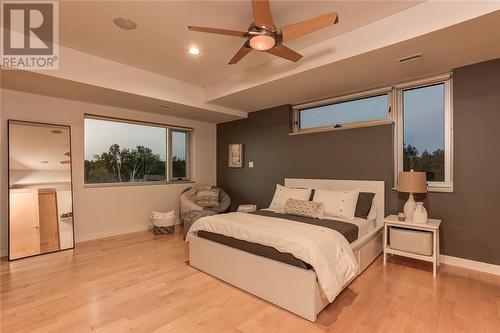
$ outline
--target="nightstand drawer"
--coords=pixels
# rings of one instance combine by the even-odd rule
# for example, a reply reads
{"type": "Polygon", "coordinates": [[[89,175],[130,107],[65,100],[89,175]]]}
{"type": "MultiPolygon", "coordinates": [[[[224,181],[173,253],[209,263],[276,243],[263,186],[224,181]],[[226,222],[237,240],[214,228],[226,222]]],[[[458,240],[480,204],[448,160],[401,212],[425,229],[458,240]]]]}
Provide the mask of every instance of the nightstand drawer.
{"type": "Polygon", "coordinates": [[[411,230],[402,228],[394,227],[390,227],[390,239],[390,248],[396,250],[418,254],[423,255],[431,256],[433,254],[432,245],[432,233],[427,231],[411,230]]]}

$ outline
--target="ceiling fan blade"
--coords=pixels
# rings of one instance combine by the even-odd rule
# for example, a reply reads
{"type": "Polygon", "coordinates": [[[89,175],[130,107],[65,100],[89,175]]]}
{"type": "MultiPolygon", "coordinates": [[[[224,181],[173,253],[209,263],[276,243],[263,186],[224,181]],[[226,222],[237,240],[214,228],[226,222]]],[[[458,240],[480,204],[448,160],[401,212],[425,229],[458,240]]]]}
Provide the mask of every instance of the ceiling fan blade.
{"type": "Polygon", "coordinates": [[[237,63],[253,49],[246,45],[248,44],[246,42],[237,52],[229,62],[228,64],[235,64],[237,63]]]}
{"type": "Polygon", "coordinates": [[[286,42],[321,29],[327,27],[336,23],[338,23],[338,16],[337,12],[334,12],[326,14],[284,27],[281,30],[283,41],[286,42]]]}
{"type": "Polygon", "coordinates": [[[276,29],[276,28],[273,22],[271,10],[270,5],[268,0],[252,0],[252,5],[254,20],[255,25],[259,26],[263,26],[267,27],[271,29],[276,29]]]}
{"type": "Polygon", "coordinates": [[[265,51],[266,52],[274,55],[291,61],[296,62],[302,58],[303,57],[302,55],[283,45],[279,45],[265,51]]]}
{"type": "Polygon", "coordinates": [[[202,32],[216,34],[226,35],[238,37],[245,37],[243,36],[246,32],[237,31],[231,30],[214,28],[204,27],[192,26],[188,26],[188,30],[202,32]]]}

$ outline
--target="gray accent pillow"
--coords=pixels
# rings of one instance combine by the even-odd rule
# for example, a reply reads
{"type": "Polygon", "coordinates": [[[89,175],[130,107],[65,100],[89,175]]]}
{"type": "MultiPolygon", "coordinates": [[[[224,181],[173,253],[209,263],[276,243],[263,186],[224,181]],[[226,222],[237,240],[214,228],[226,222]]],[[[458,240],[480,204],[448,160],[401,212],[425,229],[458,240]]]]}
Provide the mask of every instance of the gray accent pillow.
{"type": "Polygon", "coordinates": [[[375,194],[374,193],[366,192],[360,192],[358,198],[355,211],[355,217],[357,217],[365,219],[367,218],[370,211],[375,194]]]}

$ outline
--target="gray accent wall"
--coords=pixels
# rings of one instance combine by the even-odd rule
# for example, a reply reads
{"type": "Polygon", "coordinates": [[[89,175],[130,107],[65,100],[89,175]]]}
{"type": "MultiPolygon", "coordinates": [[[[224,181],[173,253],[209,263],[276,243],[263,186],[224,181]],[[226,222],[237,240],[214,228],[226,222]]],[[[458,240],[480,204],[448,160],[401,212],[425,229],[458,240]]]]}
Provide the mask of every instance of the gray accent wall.
{"type": "MultiPolygon", "coordinates": [[[[242,203],[255,203],[261,209],[269,206],[277,183],[282,184],[285,177],[375,180],[384,180],[386,184],[386,214],[400,212],[407,196],[393,190],[393,125],[388,125],[293,136],[289,136],[289,105],[251,113],[247,119],[217,125],[217,184],[228,192],[232,199],[232,210],[242,203]],[[231,143],[244,143],[245,167],[241,169],[228,168],[227,146],[231,143]],[[254,161],[254,168],[248,168],[248,161],[254,161]]],[[[454,132],[454,193],[430,193],[418,199],[424,200],[430,217],[443,219],[440,242],[442,254],[500,265],[500,59],[454,69],[453,74],[454,132]]]]}

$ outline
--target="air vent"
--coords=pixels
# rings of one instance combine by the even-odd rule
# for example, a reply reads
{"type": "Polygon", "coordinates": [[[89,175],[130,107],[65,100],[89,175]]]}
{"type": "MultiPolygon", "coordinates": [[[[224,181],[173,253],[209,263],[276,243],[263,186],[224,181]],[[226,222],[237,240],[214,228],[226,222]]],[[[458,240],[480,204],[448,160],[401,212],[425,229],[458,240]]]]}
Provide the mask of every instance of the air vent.
{"type": "Polygon", "coordinates": [[[411,55],[396,59],[396,62],[399,63],[405,63],[415,61],[420,59],[421,57],[422,59],[422,53],[419,53],[411,55]]]}

